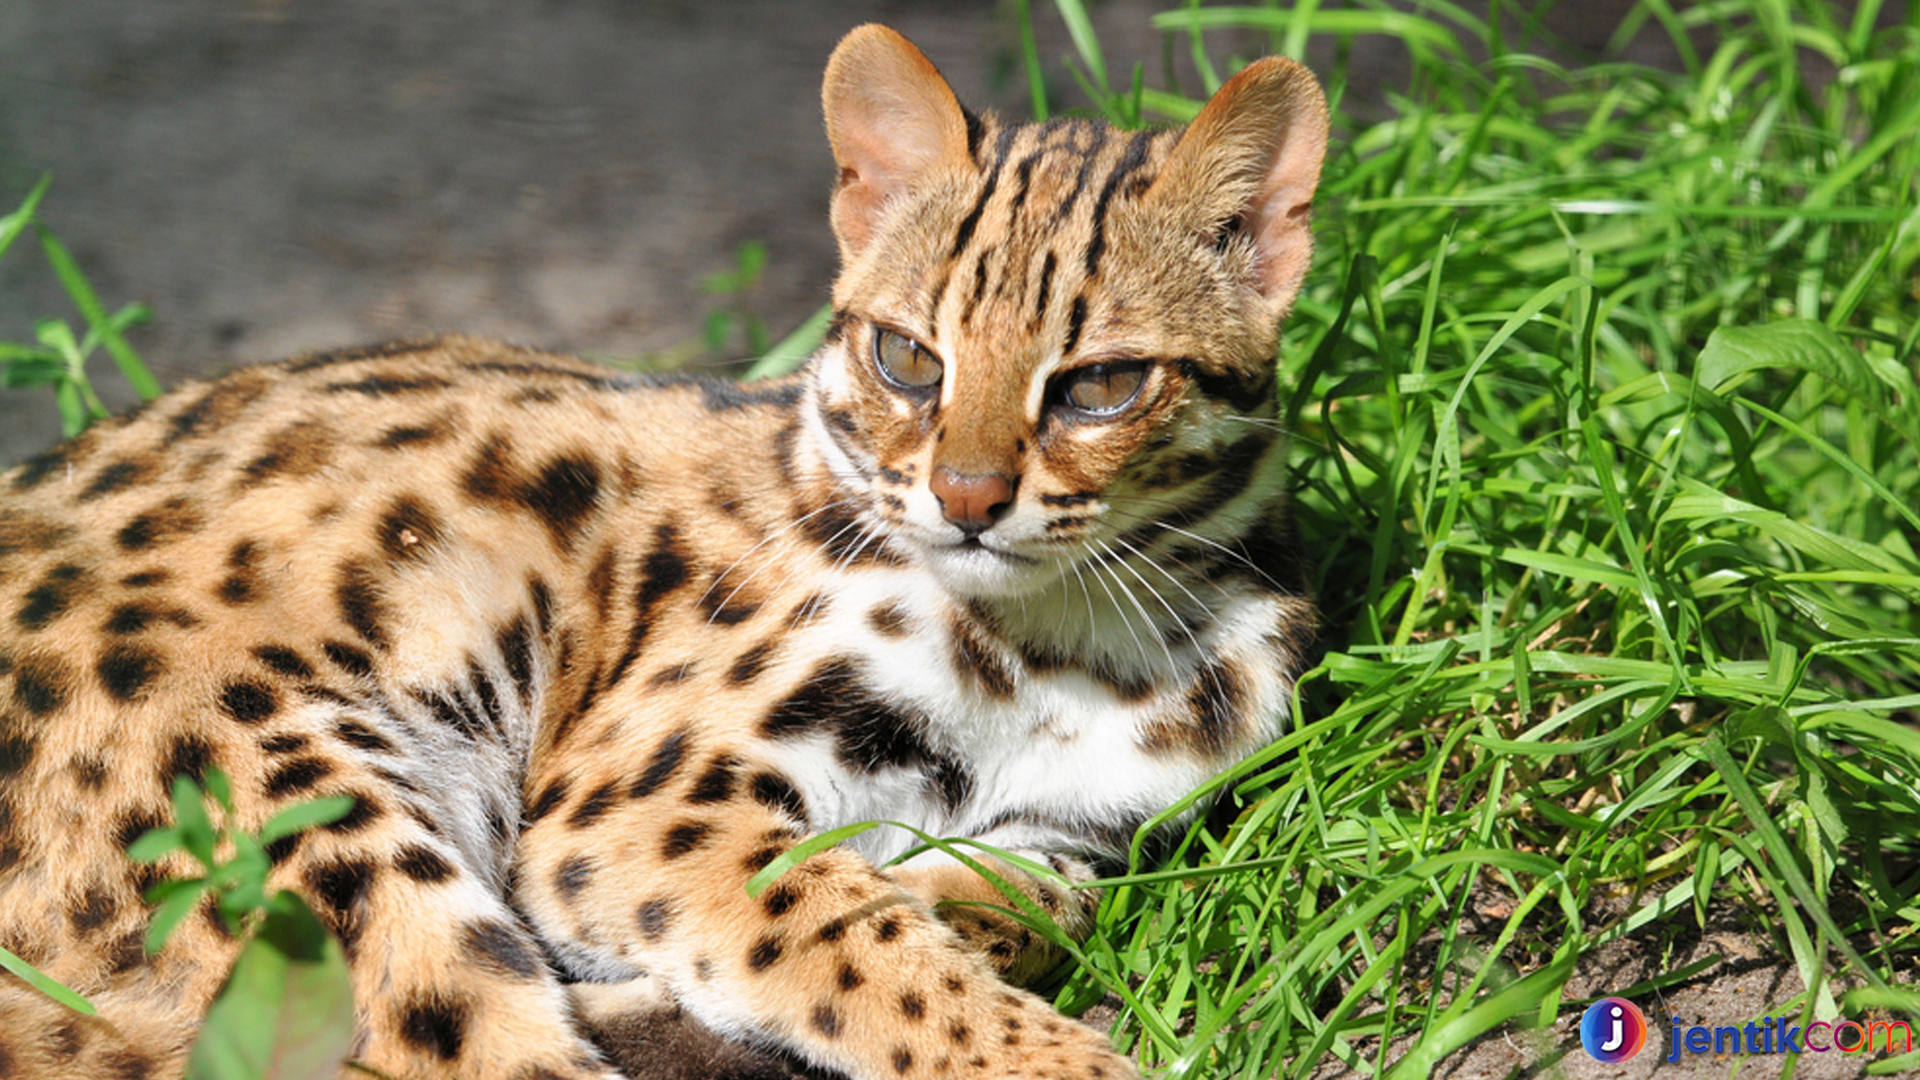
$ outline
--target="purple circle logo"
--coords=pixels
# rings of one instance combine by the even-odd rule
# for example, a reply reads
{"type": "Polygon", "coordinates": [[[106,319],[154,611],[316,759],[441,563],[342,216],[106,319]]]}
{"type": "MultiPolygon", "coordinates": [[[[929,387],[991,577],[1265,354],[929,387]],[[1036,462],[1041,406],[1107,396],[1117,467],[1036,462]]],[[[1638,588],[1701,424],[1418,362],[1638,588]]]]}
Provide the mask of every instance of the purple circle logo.
{"type": "Polygon", "coordinates": [[[1607,1063],[1619,1063],[1633,1058],[1647,1042],[1648,1028],[1644,1015],[1632,1002],[1620,997],[1607,997],[1596,1002],[1587,1009],[1580,1024],[1581,1041],[1587,1053],[1596,1060],[1607,1063]]]}

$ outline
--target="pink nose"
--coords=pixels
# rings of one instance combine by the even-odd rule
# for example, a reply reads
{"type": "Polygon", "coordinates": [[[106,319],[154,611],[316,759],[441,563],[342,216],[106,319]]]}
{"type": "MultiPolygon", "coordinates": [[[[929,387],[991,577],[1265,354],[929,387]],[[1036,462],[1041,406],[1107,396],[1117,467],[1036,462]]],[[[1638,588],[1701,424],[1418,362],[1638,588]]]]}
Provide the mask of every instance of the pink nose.
{"type": "Polygon", "coordinates": [[[947,466],[939,466],[934,470],[929,483],[930,489],[939,501],[945,518],[971,535],[983,531],[994,523],[1010,506],[1014,491],[1014,483],[1002,474],[964,475],[947,466]]]}

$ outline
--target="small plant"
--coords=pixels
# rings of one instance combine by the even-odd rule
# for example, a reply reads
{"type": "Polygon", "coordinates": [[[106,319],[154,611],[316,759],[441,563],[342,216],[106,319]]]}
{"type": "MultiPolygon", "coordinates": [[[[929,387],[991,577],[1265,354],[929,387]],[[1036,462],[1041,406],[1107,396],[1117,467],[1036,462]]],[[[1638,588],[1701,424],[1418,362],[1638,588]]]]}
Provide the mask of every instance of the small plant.
{"type": "Polygon", "coordinates": [[[214,1002],[189,1058],[187,1080],[285,1080],[334,1078],[347,1055],[354,1033],[351,980],[341,947],[298,896],[282,889],[269,895],[266,882],[272,864],[266,850],[273,842],[342,818],[353,808],[353,798],[337,795],[292,806],[271,818],[255,835],[236,828],[230,786],[224,774],[212,769],[205,774],[205,791],[189,777],[176,777],[173,789],[174,824],[146,832],[127,849],[130,859],[153,863],[184,851],[205,871],[198,876],[166,880],[150,890],[147,899],[158,905],[145,941],[148,953],[158,953],[184,918],[209,899],[224,925],[246,940],[225,985],[214,1002]],[[210,794],[223,815],[217,828],[205,805],[210,794]]]}
{"type": "Polygon", "coordinates": [[[52,178],[44,176],[16,211],[0,218],[0,258],[31,225],[52,269],[83,318],[87,330],[77,337],[66,321],[51,318],[40,321],[35,328],[36,346],[0,341],[0,385],[15,389],[52,386],[68,438],[109,415],[85,372],[90,356],[103,345],[142,400],[151,400],[162,393],[159,383],[125,339],[124,331],[149,319],[151,311],[141,304],[130,304],[109,315],[64,245],[35,216],[52,178]]]}

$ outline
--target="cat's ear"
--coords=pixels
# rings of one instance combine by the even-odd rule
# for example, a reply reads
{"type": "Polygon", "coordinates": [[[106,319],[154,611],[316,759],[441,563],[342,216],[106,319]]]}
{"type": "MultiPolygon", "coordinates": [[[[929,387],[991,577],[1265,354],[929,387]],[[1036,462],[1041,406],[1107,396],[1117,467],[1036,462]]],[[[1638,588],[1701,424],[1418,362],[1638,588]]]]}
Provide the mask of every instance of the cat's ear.
{"type": "Polygon", "coordinates": [[[830,218],[847,256],[862,250],[876,229],[889,200],[940,171],[971,168],[967,117],[948,84],[929,60],[905,38],[887,27],[869,23],[852,31],[839,43],[827,66],[822,94],[826,125],[838,171],[830,218]]]}
{"type": "Polygon", "coordinates": [[[1329,124],[1325,96],[1310,71],[1289,59],[1270,57],[1256,61],[1226,81],[1180,137],[1147,197],[1163,201],[1201,230],[1216,235],[1234,227],[1251,234],[1257,251],[1254,284],[1281,315],[1289,310],[1311,261],[1312,242],[1309,213],[1325,153],[1329,124]]]}

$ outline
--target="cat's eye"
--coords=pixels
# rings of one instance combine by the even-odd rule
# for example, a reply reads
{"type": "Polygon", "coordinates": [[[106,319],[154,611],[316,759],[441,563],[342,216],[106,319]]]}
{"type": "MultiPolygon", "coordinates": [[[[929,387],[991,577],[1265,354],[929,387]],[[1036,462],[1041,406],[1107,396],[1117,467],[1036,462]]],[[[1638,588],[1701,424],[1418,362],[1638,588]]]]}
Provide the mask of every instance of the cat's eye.
{"type": "Polygon", "coordinates": [[[902,389],[920,391],[937,386],[943,375],[943,367],[940,360],[928,349],[912,339],[893,331],[875,327],[873,347],[876,365],[887,380],[902,389]]]}
{"type": "Polygon", "coordinates": [[[1059,400],[1076,411],[1096,417],[1111,417],[1125,410],[1137,397],[1145,381],[1147,366],[1145,361],[1129,360],[1091,365],[1073,370],[1062,376],[1059,386],[1059,400]]]}

